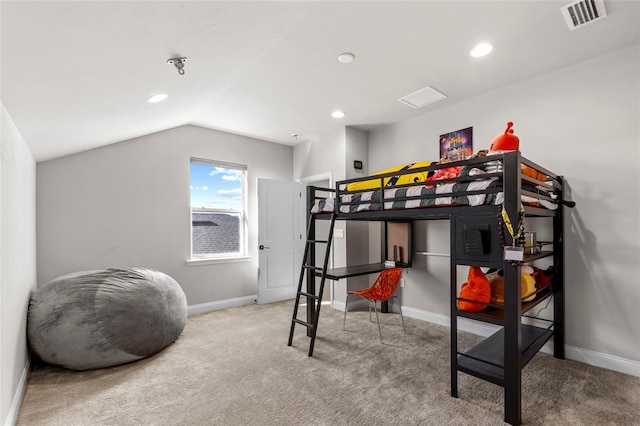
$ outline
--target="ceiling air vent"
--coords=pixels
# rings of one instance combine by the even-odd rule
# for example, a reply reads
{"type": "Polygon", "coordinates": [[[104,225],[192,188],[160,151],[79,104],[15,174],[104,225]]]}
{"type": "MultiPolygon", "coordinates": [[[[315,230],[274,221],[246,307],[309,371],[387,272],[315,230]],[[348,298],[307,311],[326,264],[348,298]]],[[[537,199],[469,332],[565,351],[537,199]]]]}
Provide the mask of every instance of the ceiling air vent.
{"type": "Polygon", "coordinates": [[[561,8],[561,12],[568,26],[571,31],[603,18],[607,16],[604,4],[604,0],[582,0],[573,2],[561,8]]]}
{"type": "Polygon", "coordinates": [[[397,100],[413,108],[419,108],[426,105],[446,98],[447,96],[430,86],[427,86],[403,97],[397,100]]]}

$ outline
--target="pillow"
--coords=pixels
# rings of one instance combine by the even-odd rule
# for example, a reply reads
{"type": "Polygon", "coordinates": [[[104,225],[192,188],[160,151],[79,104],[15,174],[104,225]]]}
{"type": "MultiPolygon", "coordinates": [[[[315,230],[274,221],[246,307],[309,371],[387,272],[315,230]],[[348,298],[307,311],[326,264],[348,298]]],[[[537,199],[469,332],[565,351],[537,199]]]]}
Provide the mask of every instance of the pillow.
{"type": "MultiPolygon", "coordinates": [[[[450,167],[437,170],[434,174],[426,179],[428,181],[433,181],[447,179],[454,178],[459,176],[461,167],[459,166],[457,167],[450,167]]],[[[434,187],[436,185],[430,184],[425,186],[428,188],[434,187]]]]}
{"type": "Polygon", "coordinates": [[[522,174],[523,174],[534,179],[536,179],[543,182],[547,180],[548,176],[544,173],[540,172],[533,168],[525,164],[521,164],[521,170],[522,174]]]}
{"type": "MultiPolygon", "coordinates": [[[[384,178],[384,186],[389,187],[399,185],[425,182],[428,176],[434,173],[433,171],[425,171],[427,170],[413,173],[408,173],[384,178]]],[[[387,169],[375,173],[370,176],[381,175],[394,172],[405,172],[408,170],[431,166],[432,162],[418,162],[398,166],[387,169]]],[[[375,189],[380,187],[380,179],[371,179],[364,181],[354,182],[347,185],[347,190],[351,191],[371,189],[375,189]]]]}

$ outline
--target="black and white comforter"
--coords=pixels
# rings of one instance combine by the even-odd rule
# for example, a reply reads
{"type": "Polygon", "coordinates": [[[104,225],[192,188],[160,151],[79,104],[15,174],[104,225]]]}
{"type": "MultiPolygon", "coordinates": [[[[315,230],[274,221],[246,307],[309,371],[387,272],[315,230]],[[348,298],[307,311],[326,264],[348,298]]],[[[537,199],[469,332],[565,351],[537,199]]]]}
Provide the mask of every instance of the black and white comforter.
{"type": "MultiPolygon", "coordinates": [[[[501,182],[497,179],[484,179],[468,182],[439,184],[427,188],[424,184],[416,186],[384,189],[384,210],[421,208],[439,206],[461,206],[500,205],[504,200],[504,195],[501,189],[501,182]],[[479,194],[468,194],[473,191],[487,191],[479,194]],[[438,195],[437,197],[426,198],[424,197],[438,195]],[[492,192],[493,187],[497,189],[492,192]]],[[[373,191],[341,194],[340,213],[351,213],[365,211],[375,211],[380,210],[380,190],[373,191]]],[[[317,200],[310,213],[333,212],[335,208],[335,199],[330,199],[317,200]]],[[[523,203],[538,203],[543,207],[552,210],[557,209],[557,204],[546,200],[523,195],[522,199],[523,203]]]]}

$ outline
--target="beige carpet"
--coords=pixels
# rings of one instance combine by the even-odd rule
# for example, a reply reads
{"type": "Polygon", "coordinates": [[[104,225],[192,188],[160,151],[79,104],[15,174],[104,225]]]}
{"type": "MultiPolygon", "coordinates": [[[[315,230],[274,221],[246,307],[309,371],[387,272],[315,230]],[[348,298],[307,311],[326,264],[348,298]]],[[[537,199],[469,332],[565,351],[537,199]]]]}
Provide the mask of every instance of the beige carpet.
{"type": "MultiPolygon", "coordinates": [[[[366,312],[349,313],[346,332],[342,330],[342,312],[323,307],[314,357],[307,357],[308,342],[303,327],[297,326],[293,347],[286,346],[293,302],[252,305],[190,317],[183,335],[173,344],[153,357],[123,366],[78,373],[35,362],[17,421],[18,425],[397,425],[503,425],[503,389],[459,372],[459,398],[450,397],[449,328],[406,318],[407,334],[403,334],[398,314],[387,314],[382,317],[385,344],[380,344],[375,323],[370,323],[366,312]]],[[[640,425],[640,379],[539,353],[523,370],[522,422],[526,425],[640,425]]],[[[459,341],[461,346],[471,345],[478,337],[464,333],[459,341]]]]}

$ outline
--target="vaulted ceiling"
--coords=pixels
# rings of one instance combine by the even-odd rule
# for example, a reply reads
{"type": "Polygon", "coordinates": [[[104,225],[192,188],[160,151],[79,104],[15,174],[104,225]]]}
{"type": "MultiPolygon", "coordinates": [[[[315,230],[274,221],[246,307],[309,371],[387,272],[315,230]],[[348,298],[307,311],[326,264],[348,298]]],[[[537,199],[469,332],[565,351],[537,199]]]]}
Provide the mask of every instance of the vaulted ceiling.
{"type": "Polygon", "coordinates": [[[605,1],[607,17],[570,32],[561,14],[565,1],[285,1],[281,2],[261,1],[4,1],[0,2],[1,68],[1,99],[38,162],[186,124],[192,124],[291,145],[345,125],[367,129],[408,118],[640,43],[640,1],[605,1]],[[397,99],[428,85],[447,95],[446,99],[418,109],[411,108],[397,99]],[[472,47],[483,40],[496,46],[491,54],[480,59],[468,56],[472,47]],[[183,76],[166,59],[179,56],[187,57],[183,76]],[[168,93],[167,101],[149,105],[145,99],[156,93],[168,93]],[[355,54],[355,60],[347,65],[336,60],[343,51],[355,54]],[[329,116],[333,110],[343,110],[347,115],[340,120],[329,116]]]}

